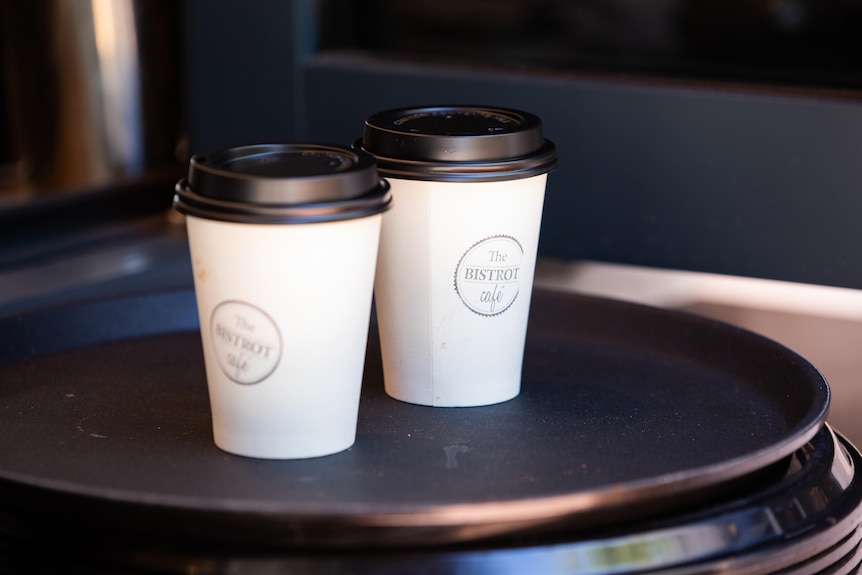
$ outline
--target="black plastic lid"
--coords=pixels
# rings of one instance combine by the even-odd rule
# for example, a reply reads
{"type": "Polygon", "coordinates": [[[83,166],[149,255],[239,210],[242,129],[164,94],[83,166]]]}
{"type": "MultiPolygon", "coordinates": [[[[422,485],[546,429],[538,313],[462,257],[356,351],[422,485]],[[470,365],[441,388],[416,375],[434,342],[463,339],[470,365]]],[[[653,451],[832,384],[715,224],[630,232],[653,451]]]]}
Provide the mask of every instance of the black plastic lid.
{"type": "Polygon", "coordinates": [[[385,111],[372,115],[366,120],[362,138],[353,147],[369,152],[376,158],[380,172],[384,176],[409,179],[425,179],[439,181],[487,181],[517,179],[545,173],[555,169],[558,165],[554,144],[543,137],[541,120],[533,114],[513,109],[479,106],[431,106],[404,108],[385,111]]]}
{"type": "Polygon", "coordinates": [[[193,156],[190,162],[188,178],[177,183],[174,206],[179,212],[203,218],[246,223],[309,223],[361,217],[386,211],[391,200],[387,183],[380,178],[374,158],[365,152],[328,144],[281,143],[277,144],[259,144],[228,148],[193,156]]]}

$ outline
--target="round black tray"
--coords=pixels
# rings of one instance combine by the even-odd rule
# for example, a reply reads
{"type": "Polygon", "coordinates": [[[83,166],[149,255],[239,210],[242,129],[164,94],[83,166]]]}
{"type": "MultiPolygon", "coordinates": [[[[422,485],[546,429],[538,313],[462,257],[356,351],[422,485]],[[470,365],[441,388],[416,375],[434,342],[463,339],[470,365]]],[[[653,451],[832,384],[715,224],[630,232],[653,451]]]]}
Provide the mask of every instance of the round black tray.
{"type": "Polygon", "coordinates": [[[449,544],[519,534],[590,529],[662,515],[724,496],[730,488],[752,481],[811,440],[823,426],[829,402],[829,386],[809,362],[776,343],[746,331],[694,316],[610,300],[537,290],[533,296],[521,396],[503,404],[477,408],[432,408],[401,403],[384,395],[376,330],[371,328],[356,445],[344,452],[323,458],[294,461],[255,460],[227,454],[214,446],[193,291],[182,291],[94,301],[0,318],[0,507],[13,514],[22,511],[61,527],[108,533],[157,533],[161,536],[245,545],[315,548],[384,548],[449,544]]]}

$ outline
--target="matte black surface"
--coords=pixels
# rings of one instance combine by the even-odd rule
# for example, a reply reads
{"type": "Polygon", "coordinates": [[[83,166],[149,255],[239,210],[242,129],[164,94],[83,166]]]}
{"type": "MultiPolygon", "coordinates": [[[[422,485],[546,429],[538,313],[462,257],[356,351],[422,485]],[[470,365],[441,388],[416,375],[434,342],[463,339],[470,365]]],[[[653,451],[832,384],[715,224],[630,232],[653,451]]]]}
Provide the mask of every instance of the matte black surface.
{"type": "Polygon", "coordinates": [[[732,327],[686,315],[614,301],[537,291],[534,296],[521,396],[507,403],[481,408],[431,408],[401,403],[384,395],[376,333],[371,333],[356,446],[340,454],[307,461],[263,461],[232,456],[214,447],[192,291],[182,291],[69,306],[0,319],[0,414],[5,426],[0,438],[0,504],[80,523],[183,536],[284,545],[363,546],[447,543],[564,525],[574,528],[631,520],[718,496],[725,488],[784,458],[813,438],[824,421],[829,400],[828,386],[809,363],[778,344],[732,327]]]}

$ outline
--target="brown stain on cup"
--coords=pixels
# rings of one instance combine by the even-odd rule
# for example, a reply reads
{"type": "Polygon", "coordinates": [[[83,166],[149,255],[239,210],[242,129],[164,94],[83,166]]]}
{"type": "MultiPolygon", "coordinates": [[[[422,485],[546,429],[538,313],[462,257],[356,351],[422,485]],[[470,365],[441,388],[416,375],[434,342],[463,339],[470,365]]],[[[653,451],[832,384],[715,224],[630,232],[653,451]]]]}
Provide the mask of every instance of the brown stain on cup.
{"type": "Polygon", "coordinates": [[[195,264],[194,267],[196,271],[196,277],[199,281],[203,282],[207,280],[208,276],[208,271],[199,260],[195,260],[195,264]]]}

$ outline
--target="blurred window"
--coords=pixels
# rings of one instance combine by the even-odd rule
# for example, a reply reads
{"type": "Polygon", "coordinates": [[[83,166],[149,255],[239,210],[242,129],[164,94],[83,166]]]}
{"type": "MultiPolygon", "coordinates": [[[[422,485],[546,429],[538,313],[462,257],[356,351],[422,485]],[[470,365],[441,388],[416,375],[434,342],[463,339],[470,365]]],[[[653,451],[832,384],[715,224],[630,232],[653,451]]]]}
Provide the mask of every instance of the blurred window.
{"type": "Polygon", "coordinates": [[[767,83],[837,89],[862,89],[862,62],[858,57],[862,40],[862,0],[433,0],[319,0],[320,15],[319,48],[323,50],[358,50],[394,58],[457,64],[523,68],[551,72],[580,71],[619,74],[650,74],[706,80],[767,83]]]}

